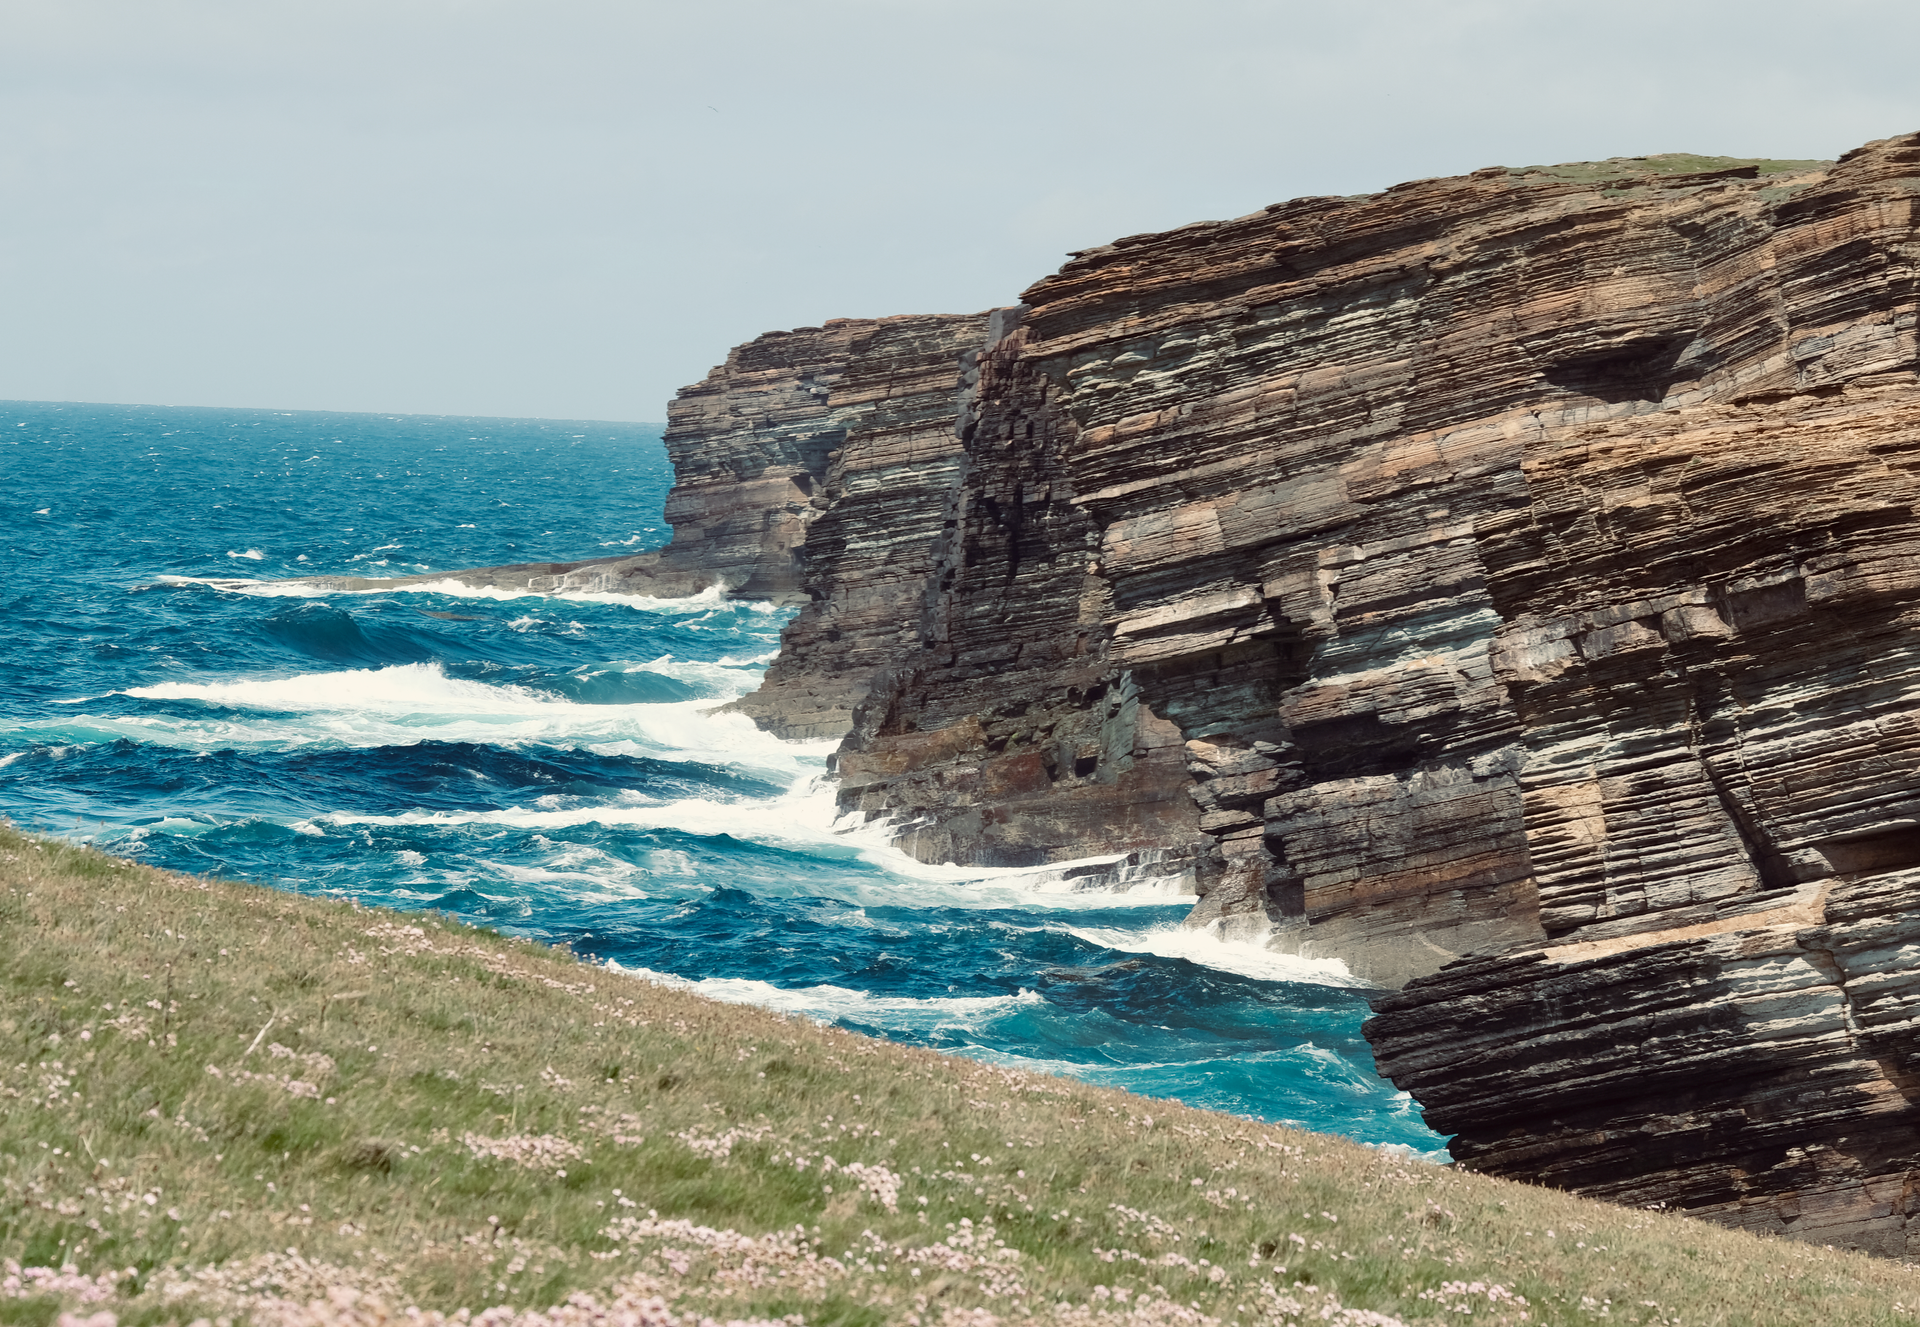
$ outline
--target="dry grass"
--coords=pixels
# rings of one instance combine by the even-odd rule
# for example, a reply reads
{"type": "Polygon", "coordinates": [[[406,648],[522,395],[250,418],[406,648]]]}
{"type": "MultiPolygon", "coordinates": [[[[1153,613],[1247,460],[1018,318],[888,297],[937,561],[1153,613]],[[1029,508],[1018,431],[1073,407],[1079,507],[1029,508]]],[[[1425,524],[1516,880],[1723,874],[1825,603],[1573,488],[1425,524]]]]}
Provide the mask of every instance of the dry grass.
{"type": "Polygon", "coordinates": [[[1753,166],[1759,176],[1796,175],[1825,170],[1833,165],[1832,161],[1743,158],[1677,153],[1664,153],[1645,157],[1613,158],[1605,161],[1564,163],[1555,165],[1518,168],[1513,174],[1544,175],[1574,183],[1589,183],[1647,176],[1689,174],[1753,166]]]}
{"type": "Polygon", "coordinates": [[[111,1312],[120,1322],[374,1323],[419,1306],[418,1322],[467,1310],[504,1325],[790,1320],[981,1327],[1027,1317],[1068,1325],[1132,1322],[1463,1322],[1910,1323],[1920,1271],[1425,1166],[1340,1141],[940,1056],[637,982],[545,949],[456,925],[165,873],[0,829],[0,1319],[26,1323],[111,1312]]]}

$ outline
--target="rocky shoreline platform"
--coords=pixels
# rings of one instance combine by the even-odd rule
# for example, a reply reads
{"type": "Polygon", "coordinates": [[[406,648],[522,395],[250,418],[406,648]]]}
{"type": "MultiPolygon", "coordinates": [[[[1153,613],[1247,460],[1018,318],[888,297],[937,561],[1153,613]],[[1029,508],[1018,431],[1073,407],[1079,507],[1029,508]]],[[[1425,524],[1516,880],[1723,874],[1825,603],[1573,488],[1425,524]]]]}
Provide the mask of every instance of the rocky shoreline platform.
{"type": "Polygon", "coordinates": [[[1463,1165],[1633,1204],[1663,1204],[1735,1226],[1887,1254],[1920,1254],[1920,263],[1920,133],[1871,143],[1831,163],[1652,157],[1417,181],[1359,198],[1310,198],[1084,250],[1009,307],[977,315],[845,320],[757,338],[670,407],[673,543],[643,558],[493,570],[528,588],[731,594],[799,604],[762,688],[737,704],[777,735],[842,742],[833,763],[843,810],[890,823],[902,848],[926,860],[1013,867],[1106,856],[1120,873],[1186,876],[1200,897],[1190,923],[1344,963],[1383,991],[1367,1029],[1382,1072],[1415,1095],[1463,1165]]]}

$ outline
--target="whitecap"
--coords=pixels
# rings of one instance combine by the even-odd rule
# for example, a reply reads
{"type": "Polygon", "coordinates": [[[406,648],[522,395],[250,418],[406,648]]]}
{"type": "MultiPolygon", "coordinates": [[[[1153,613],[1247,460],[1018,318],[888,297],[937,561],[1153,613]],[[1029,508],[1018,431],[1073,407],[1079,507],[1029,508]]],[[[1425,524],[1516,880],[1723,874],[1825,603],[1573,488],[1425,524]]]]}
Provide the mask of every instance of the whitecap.
{"type": "MultiPolygon", "coordinates": [[[[342,590],[299,581],[161,575],[154,578],[154,584],[169,586],[203,585],[225,592],[268,598],[421,593],[457,598],[506,602],[529,598],[618,606],[656,614],[705,613],[718,607],[765,613],[780,611],[780,606],[764,602],[729,601],[723,586],[717,583],[693,595],[675,598],[582,591],[545,592],[488,586],[475,587],[451,578],[416,582],[397,577],[392,584],[377,583],[360,589],[342,590]]],[[[252,549],[246,554],[228,553],[232,557],[266,556],[252,549]]],[[[359,554],[349,561],[364,559],[372,554],[359,554]]]]}
{"type": "Polygon", "coordinates": [[[127,689],[119,694],[148,699],[193,699],[228,707],[283,710],[430,713],[511,713],[558,703],[517,686],[498,686],[447,677],[438,663],[417,663],[347,671],[210,682],[169,682],[127,689]]]}
{"type": "Polygon", "coordinates": [[[725,658],[716,661],[684,660],[665,655],[647,662],[615,660],[594,668],[576,670],[576,676],[589,677],[605,673],[652,673],[706,689],[727,699],[735,699],[759,686],[764,664],[759,659],[732,663],[725,658]]]}
{"type": "Polygon", "coordinates": [[[530,598],[619,606],[652,613],[706,612],[717,606],[732,606],[723,586],[717,583],[691,596],[669,598],[601,592],[571,591],[547,592],[486,586],[477,587],[449,578],[434,581],[375,586],[336,593],[361,595],[391,593],[431,593],[457,598],[503,602],[530,598]]]}
{"type": "Polygon", "coordinates": [[[0,731],[90,741],[119,738],[198,750],[226,747],[255,750],[397,746],[428,740],[583,747],[600,753],[730,765],[785,782],[815,774],[834,743],[786,743],[762,731],[742,714],[712,714],[713,700],[631,704],[582,704],[511,685],[499,686],[445,676],[439,664],[407,664],[381,668],[222,681],[162,683],[115,693],[143,699],[199,701],[229,709],[279,711],[297,716],[200,718],[189,715],[74,716],[63,720],[0,723],[0,731]]]}
{"type": "Polygon", "coordinates": [[[752,1005],[785,1013],[798,1014],[824,1022],[846,1020],[884,1027],[891,1031],[931,1032],[945,1030],[972,1030],[997,1017],[1024,1007],[1045,1004],[1044,997],[1024,989],[1013,995],[926,997],[888,996],[827,984],[795,988],[779,987],[756,979],[715,977],[693,980],[641,967],[624,967],[609,959],[608,969],[654,983],[690,991],[721,1002],[752,1005]]]}
{"type": "Polygon", "coordinates": [[[1387,1157],[1404,1162],[1414,1162],[1432,1165],[1450,1165],[1453,1159],[1447,1148],[1422,1150],[1405,1143],[1381,1142],[1362,1144],[1373,1148],[1387,1157]]]}
{"type": "Polygon", "coordinates": [[[524,866],[496,860],[482,862],[482,874],[489,880],[520,887],[551,888],[557,886],[571,886],[565,891],[570,902],[581,903],[647,898],[647,894],[636,882],[645,878],[645,870],[590,849],[582,853],[557,855],[550,866],[524,866]]]}
{"type": "Polygon", "coordinates": [[[253,560],[257,561],[265,559],[266,555],[263,551],[257,548],[250,548],[242,552],[227,551],[226,556],[233,559],[253,560]]]}
{"type": "Polygon", "coordinates": [[[312,598],[325,597],[329,592],[314,586],[297,582],[263,581],[231,578],[189,577],[168,574],[155,577],[153,585],[171,587],[202,585],[222,592],[243,594],[265,598],[291,597],[296,598],[312,598]]]}
{"type": "Polygon", "coordinates": [[[1174,925],[1132,931],[1100,927],[1062,927],[1064,932],[1093,945],[1120,952],[1184,959],[1206,967],[1264,981],[1293,982],[1356,989],[1367,985],[1352,976],[1345,963],[1337,959],[1311,959],[1267,949],[1264,935],[1256,939],[1226,938],[1211,928],[1174,925]]]}
{"type": "MultiPolygon", "coordinates": [[[[589,825],[676,831],[702,837],[742,840],[826,858],[856,859],[878,869],[874,875],[797,881],[788,893],[812,897],[825,896],[862,906],[1032,910],[1105,909],[1121,906],[1159,906],[1186,901],[1158,889],[1060,889],[1055,877],[1062,867],[1000,868],[923,863],[871,832],[836,830],[836,790],[823,779],[796,784],[783,796],[739,801],[693,798],[639,805],[627,800],[568,808],[512,808],[482,811],[411,811],[395,815],[337,813],[313,818],[320,823],[347,826],[499,826],[542,831],[589,825]]],[[[790,751],[807,752],[807,744],[774,743],[790,751]]],[[[817,755],[833,749],[832,742],[812,744],[817,755]]],[[[679,707],[648,706],[649,711],[679,707]]]]}

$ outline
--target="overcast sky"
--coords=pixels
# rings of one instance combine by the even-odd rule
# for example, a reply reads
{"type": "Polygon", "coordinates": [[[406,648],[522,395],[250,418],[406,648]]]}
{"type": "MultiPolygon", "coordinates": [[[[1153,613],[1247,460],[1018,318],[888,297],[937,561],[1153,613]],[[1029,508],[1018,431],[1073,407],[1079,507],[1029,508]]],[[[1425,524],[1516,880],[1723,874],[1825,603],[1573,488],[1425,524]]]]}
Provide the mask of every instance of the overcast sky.
{"type": "Polygon", "coordinates": [[[1549,0],[1153,0],[0,0],[0,398],[659,420],[670,395],[756,333],[844,316],[970,311],[1008,302],[1074,249],[1309,194],[1345,194],[1479,168],[1674,151],[1826,158],[1873,138],[1920,129],[1920,5],[1910,1],[1549,0]]]}

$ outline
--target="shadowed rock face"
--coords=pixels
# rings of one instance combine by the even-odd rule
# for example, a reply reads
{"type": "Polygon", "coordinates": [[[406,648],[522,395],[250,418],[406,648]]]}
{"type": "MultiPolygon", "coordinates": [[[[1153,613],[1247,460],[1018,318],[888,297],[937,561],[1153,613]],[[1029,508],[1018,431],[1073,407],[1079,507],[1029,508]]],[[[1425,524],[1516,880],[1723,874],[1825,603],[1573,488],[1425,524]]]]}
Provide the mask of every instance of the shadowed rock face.
{"type": "Polygon", "coordinates": [[[1631,1205],[1667,1204],[1728,1225],[1893,1255],[1919,1253],[1920,1091],[1920,871],[1834,879],[1725,909],[1718,920],[1652,933],[1460,963],[1380,1001],[1367,1029],[1383,1073],[1416,1093],[1433,1128],[1460,1132],[1450,1150],[1473,1169],[1534,1180],[1631,1205]]]}
{"type": "MultiPolygon", "coordinates": [[[[1678,170],[1659,160],[1421,181],[1361,199],[1311,199],[1089,250],[995,317],[968,370],[951,467],[923,588],[889,640],[868,621],[859,666],[888,657],[862,684],[838,761],[843,807],[893,820],[904,846],[928,859],[1011,865],[1121,854],[1138,869],[1194,872],[1198,924],[1269,934],[1276,948],[1341,959],[1393,993],[1368,1028],[1382,1065],[1477,1167],[1835,1243],[1920,1252],[1920,1129],[1913,1058],[1920,1004],[1920,723],[1913,718],[1920,603],[1920,353],[1916,349],[1920,135],[1871,144],[1834,164],[1678,170]]],[[[816,605],[850,598],[846,554],[815,546],[804,574],[816,605]]],[[[769,687],[807,686],[800,653],[769,687]]],[[[828,734],[840,711],[823,705],[810,735],[828,734]]]]}

